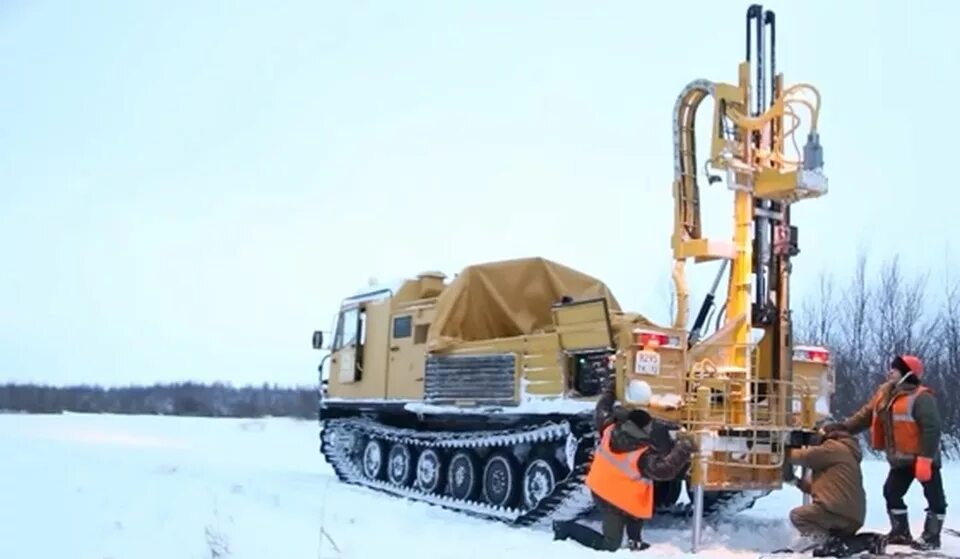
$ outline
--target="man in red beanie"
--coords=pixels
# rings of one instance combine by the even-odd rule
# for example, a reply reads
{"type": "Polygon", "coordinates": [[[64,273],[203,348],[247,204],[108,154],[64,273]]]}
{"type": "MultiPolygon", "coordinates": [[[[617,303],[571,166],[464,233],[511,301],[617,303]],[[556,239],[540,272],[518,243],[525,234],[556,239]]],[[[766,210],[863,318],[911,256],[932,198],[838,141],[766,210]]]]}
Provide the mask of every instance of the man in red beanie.
{"type": "Polygon", "coordinates": [[[891,525],[887,544],[908,544],[921,549],[938,549],[940,545],[940,534],[947,507],[940,471],[941,420],[937,404],[932,391],[921,383],[924,363],[914,355],[899,355],[893,359],[886,380],[870,400],[855,414],[841,423],[824,426],[824,432],[841,429],[853,434],[869,429],[872,449],[885,451],[890,470],[883,489],[891,525]],[[920,541],[914,541],[910,531],[907,507],[903,499],[914,479],[922,484],[927,504],[926,519],[920,541]]]}

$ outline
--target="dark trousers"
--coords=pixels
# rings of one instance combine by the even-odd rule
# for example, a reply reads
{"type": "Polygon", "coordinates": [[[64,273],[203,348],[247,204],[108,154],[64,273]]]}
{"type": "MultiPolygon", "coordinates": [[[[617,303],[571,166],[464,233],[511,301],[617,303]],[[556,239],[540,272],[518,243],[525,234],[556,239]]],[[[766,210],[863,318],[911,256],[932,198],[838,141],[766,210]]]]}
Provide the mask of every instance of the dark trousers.
{"type": "MultiPolygon", "coordinates": [[[[915,478],[913,465],[904,467],[891,468],[883,488],[887,509],[892,512],[901,512],[906,511],[907,507],[903,499],[915,478]]],[[[934,463],[930,480],[922,484],[924,494],[930,512],[941,515],[946,513],[947,504],[943,487],[940,466],[934,463]]]]}
{"type": "Polygon", "coordinates": [[[603,533],[601,534],[586,526],[573,522],[565,523],[564,530],[565,534],[582,545],[601,551],[615,551],[620,549],[625,531],[629,540],[635,542],[641,542],[643,521],[628,514],[597,498],[596,503],[602,515],[602,527],[603,533]]]}

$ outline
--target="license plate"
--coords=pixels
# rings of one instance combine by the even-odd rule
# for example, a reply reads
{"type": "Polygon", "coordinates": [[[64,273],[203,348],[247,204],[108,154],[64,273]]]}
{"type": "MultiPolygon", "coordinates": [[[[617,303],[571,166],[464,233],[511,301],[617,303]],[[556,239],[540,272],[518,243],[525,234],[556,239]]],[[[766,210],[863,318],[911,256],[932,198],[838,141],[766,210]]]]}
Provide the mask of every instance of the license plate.
{"type": "Polygon", "coordinates": [[[634,374],[647,375],[659,375],[660,371],[660,354],[654,351],[640,351],[636,353],[634,374]]]}

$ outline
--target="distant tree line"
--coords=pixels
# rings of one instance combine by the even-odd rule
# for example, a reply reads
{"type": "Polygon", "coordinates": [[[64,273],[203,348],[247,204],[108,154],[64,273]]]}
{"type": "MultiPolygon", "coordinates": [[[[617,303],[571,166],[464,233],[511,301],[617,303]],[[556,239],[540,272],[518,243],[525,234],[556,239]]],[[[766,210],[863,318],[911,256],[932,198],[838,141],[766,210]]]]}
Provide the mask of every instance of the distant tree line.
{"type": "Polygon", "coordinates": [[[222,383],[206,384],[187,382],[146,386],[108,387],[84,385],[62,387],[31,384],[0,384],[0,411],[9,411],[33,413],[60,413],[65,412],[228,417],[248,418],[269,416],[317,419],[318,395],[316,387],[283,387],[271,385],[235,387],[222,383]]]}
{"type": "Polygon", "coordinates": [[[925,367],[923,382],[935,391],[943,424],[944,448],[948,456],[958,456],[957,440],[960,435],[960,412],[954,392],[960,384],[960,284],[947,273],[942,283],[931,281],[928,272],[911,277],[904,274],[898,257],[891,258],[873,270],[869,267],[866,253],[861,253],[852,268],[850,278],[839,288],[833,274],[821,273],[818,293],[805,298],[795,318],[795,343],[822,345],[830,349],[836,372],[836,392],[833,398],[833,413],[839,419],[848,417],[869,399],[888,370],[893,357],[900,353],[916,354],[923,360],[925,367]]]}
{"type": "MultiPolygon", "coordinates": [[[[874,269],[869,268],[866,253],[860,253],[844,285],[839,286],[835,276],[829,273],[820,274],[818,291],[795,304],[795,343],[821,345],[830,349],[836,374],[836,392],[833,398],[833,413],[837,419],[848,417],[869,399],[885,374],[893,357],[901,352],[919,355],[925,363],[924,383],[935,391],[943,423],[944,449],[948,456],[960,456],[960,410],[950,388],[960,386],[960,283],[947,275],[939,288],[927,273],[906,277],[896,256],[874,269]]],[[[25,384],[0,385],[0,410],[40,413],[74,412],[242,417],[282,416],[313,419],[317,417],[318,387],[282,388],[276,385],[235,387],[225,384],[176,383],[110,388],[91,385],[60,387],[25,384]]]]}

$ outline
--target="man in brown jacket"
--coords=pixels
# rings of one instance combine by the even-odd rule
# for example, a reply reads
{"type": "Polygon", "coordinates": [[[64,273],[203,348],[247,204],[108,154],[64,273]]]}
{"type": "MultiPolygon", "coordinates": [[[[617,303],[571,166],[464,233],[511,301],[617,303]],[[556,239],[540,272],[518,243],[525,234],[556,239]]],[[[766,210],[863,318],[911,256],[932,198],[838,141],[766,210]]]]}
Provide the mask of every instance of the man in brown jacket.
{"type": "Polygon", "coordinates": [[[864,524],[866,509],[866,500],[861,469],[862,452],[856,439],[843,430],[835,429],[824,436],[820,444],[790,451],[789,457],[790,463],[810,469],[810,477],[798,481],[797,485],[800,490],[812,497],[812,503],[794,508],[790,513],[790,521],[801,534],[815,541],[818,545],[813,556],[843,556],[868,551],[882,553],[885,546],[884,538],[878,534],[856,534],[864,524]]]}
{"type": "Polygon", "coordinates": [[[941,456],[940,447],[941,421],[937,404],[932,392],[922,384],[923,363],[917,356],[901,355],[893,359],[885,382],[862,408],[845,421],[824,426],[824,431],[843,430],[855,434],[869,429],[872,448],[885,451],[890,468],[883,490],[891,525],[887,541],[892,544],[908,544],[925,549],[940,548],[940,533],[947,506],[940,470],[941,456]],[[928,506],[921,541],[914,542],[909,527],[907,508],[903,498],[915,478],[921,483],[928,506]]]}

